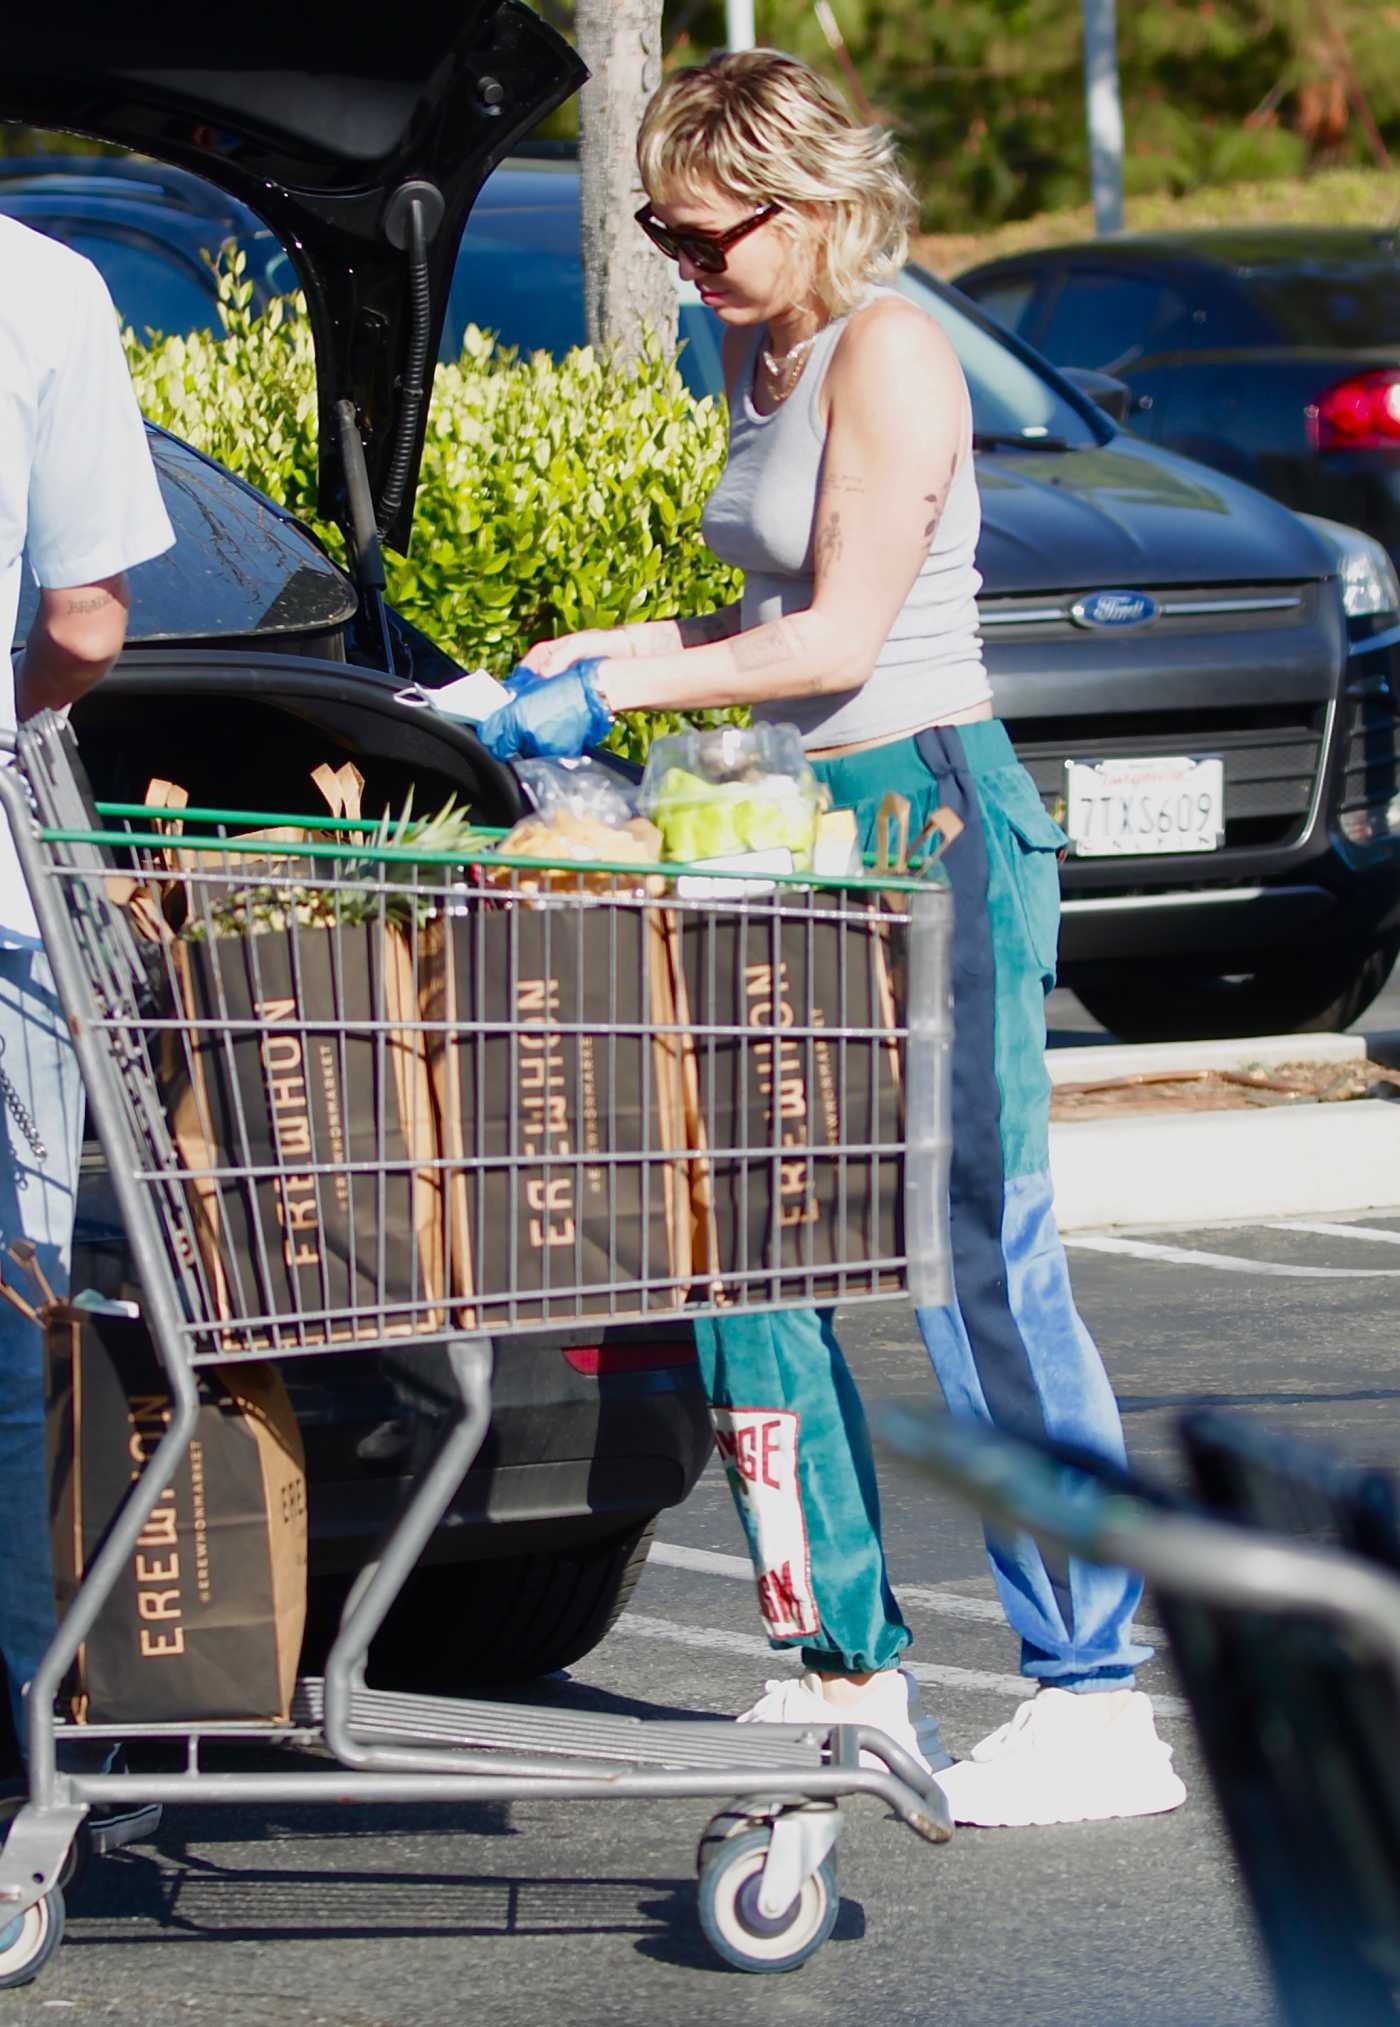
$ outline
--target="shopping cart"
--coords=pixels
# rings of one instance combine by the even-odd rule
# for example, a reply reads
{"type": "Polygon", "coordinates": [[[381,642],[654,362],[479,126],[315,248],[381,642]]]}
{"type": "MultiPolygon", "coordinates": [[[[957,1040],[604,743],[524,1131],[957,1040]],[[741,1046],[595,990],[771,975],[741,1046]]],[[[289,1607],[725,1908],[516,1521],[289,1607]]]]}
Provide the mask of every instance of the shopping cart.
{"type": "Polygon", "coordinates": [[[641,1721],[376,1692],[364,1680],[369,1644],[481,1446],[490,1421],[492,1361],[520,1331],[564,1322],[884,1298],[945,1299],[950,895],[932,879],[748,880],[633,864],[555,867],[486,850],[431,851],[384,824],[91,804],[67,728],[45,715],[19,733],[19,770],[0,770],[0,800],[17,840],[140,1280],[142,1310],[170,1391],[169,1422],[99,1548],[28,1693],[29,1795],[0,1853],[0,1986],[27,1983],[58,1946],[64,1877],[92,1804],[695,1798],[723,1803],[699,1839],[699,1921],[721,1959],[755,1972],[793,1968],[825,1941],[837,1914],[834,1856],[843,1797],[868,1795],[935,1844],[952,1833],[938,1786],[887,1736],[864,1728],[641,1721]],[[322,1679],[300,1681],[285,1720],[75,1726],[55,1714],[72,1666],[191,1441],[205,1377],[232,1362],[444,1346],[462,1409],[378,1555],[353,1587],[322,1679]],[[183,1773],[73,1773],[56,1747],[72,1737],[183,1740],[183,1773]],[[206,1749],[229,1738],[322,1749],[339,1767],[289,1757],[290,1772],[212,1771],[206,1749]]]}
{"type": "Polygon", "coordinates": [[[1180,1438],[1198,1497],[1191,1500],[1057,1445],[1025,1443],[942,1415],[901,1410],[881,1417],[883,1440],[1000,1526],[1026,1530],[1054,1551],[1143,1570],[1152,1586],[1275,1982],[1281,2015],[1292,2027],[1392,2027],[1400,2008],[1400,1509],[1395,1481],[1261,1431],[1245,1418],[1215,1414],[1184,1417],[1180,1438]]]}

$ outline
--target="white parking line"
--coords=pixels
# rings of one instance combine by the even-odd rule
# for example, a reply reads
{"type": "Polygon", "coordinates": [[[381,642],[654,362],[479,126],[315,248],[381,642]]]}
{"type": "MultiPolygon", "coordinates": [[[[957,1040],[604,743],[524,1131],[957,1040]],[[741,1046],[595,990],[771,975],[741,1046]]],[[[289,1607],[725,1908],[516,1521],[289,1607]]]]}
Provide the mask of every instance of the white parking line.
{"type": "Polygon", "coordinates": [[[751,1563],[742,1557],[683,1546],[654,1540],[647,1561],[649,1562],[727,1578],[754,1580],[751,1563]]]}
{"type": "MultiPolygon", "coordinates": [[[[994,1600],[971,1597],[940,1587],[919,1586],[896,1582],[897,1599],[906,1607],[921,1609],[940,1616],[1005,1626],[1006,1622],[1002,1607],[994,1600]]],[[[753,1569],[747,1558],[662,1542],[653,1542],[648,1562],[734,1580],[753,1581],[753,1569]]],[[[1156,1627],[1135,1623],[1135,1631],[1141,1639],[1161,1643],[1166,1635],[1156,1627]]]]}
{"type": "MultiPolygon", "coordinates": [[[[763,1638],[714,1628],[693,1627],[626,1610],[609,1633],[609,1640],[626,1635],[709,1652],[731,1654],[781,1666],[781,1659],[763,1638]]],[[[1034,1690],[1027,1677],[908,1660],[900,1662],[918,1682],[946,1688],[986,1691],[1023,1700],[1034,1690]]],[[[1166,1718],[1190,1715],[1184,1698],[1152,1693],[1153,1711],[1166,1718]]]]}
{"type": "Polygon", "coordinates": [[[1400,1230],[1365,1226],[1347,1223],[1333,1223],[1305,1221],[1271,1221],[1266,1229],[1327,1236],[1343,1236],[1369,1242],[1400,1245],[1400,1230]]]}
{"type": "Polygon", "coordinates": [[[1157,1262],[1207,1268],[1219,1271],[1288,1278],[1360,1279],[1365,1278],[1400,1278],[1400,1269],[1294,1266],[1148,1242],[1107,1236],[1065,1235],[1063,1241],[1065,1247],[1157,1262]]]}

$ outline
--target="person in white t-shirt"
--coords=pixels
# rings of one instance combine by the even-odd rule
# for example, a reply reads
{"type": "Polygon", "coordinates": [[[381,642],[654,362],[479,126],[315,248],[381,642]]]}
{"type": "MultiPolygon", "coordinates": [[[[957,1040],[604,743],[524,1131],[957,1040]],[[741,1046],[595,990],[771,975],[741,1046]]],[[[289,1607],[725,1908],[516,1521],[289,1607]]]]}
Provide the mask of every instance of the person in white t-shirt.
{"type": "MultiPolygon", "coordinates": [[[[107,673],[124,643],[128,605],[125,571],[167,550],[174,541],[125,363],[111,297],[94,266],[71,250],[0,215],[0,726],[73,703],[107,673]],[[16,667],[10,660],[25,553],[40,590],[39,608],[16,667]]],[[[8,827],[0,817],[0,1247],[29,1240],[55,1292],[67,1291],[83,1114],[81,1081],[8,827]]],[[[0,1642],[21,1749],[24,1741],[21,1696],[55,1630],[55,1608],[48,1533],[43,1354],[40,1331],[8,1303],[0,1303],[0,1596],[0,1642]]]]}

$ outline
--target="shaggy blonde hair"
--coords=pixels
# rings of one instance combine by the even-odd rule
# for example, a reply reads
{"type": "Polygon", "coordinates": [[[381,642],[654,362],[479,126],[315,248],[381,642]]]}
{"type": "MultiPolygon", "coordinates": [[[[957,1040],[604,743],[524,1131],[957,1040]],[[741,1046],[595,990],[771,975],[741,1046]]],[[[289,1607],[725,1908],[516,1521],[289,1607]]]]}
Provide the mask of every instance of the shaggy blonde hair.
{"type": "Polygon", "coordinates": [[[898,165],[892,137],[881,128],[856,124],[836,90],[801,60],[766,49],[728,53],[674,74],[650,100],[637,138],[640,179],[653,201],[712,187],[756,207],[772,202],[802,215],[803,208],[819,207],[820,232],[796,234],[809,242],[814,262],[813,286],[829,316],[840,316],[857,304],[869,283],[887,280],[904,262],[918,205],[898,165]]]}

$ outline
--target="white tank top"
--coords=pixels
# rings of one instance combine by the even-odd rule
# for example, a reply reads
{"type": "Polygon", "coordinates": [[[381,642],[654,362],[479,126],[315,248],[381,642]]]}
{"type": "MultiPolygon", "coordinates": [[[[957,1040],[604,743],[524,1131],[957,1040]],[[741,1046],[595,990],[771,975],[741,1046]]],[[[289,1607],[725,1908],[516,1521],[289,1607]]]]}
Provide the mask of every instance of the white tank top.
{"type": "MultiPolygon", "coordinates": [[[[963,436],[968,441],[924,562],[864,684],[856,690],[755,703],[754,717],[797,725],[805,746],[816,748],[892,738],[983,704],[992,695],[982,658],[976,599],[982,581],[973,563],[980,526],[980,507],[970,441],[970,403],[964,390],[963,436]]],[[[760,415],[753,402],[754,373],[768,330],[759,329],[742,364],[731,409],[727,465],[704,510],[701,530],[714,554],[745,571],[741,625],[746,629],[810,608],[813,595],[813,531],[827,437],[817,399],[836,345],[853,311],[820,331],[795,391],[769,415],[760,415]]],[[[897,291],[872,289],[865,302],[897,291]]]]}

